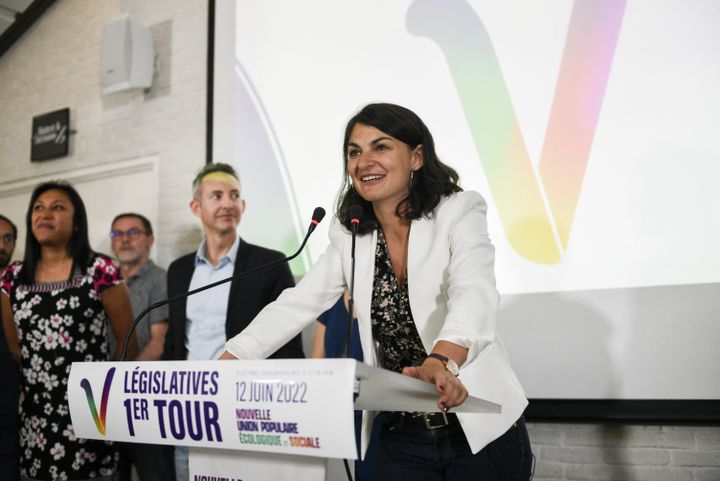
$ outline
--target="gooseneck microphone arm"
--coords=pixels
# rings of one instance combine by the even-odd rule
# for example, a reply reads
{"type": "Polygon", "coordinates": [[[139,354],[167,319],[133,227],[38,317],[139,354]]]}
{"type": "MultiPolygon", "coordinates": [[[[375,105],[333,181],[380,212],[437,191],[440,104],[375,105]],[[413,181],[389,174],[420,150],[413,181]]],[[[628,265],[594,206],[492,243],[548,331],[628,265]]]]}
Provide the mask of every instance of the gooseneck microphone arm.
{"type": "Polygon", "coordinates": [[[355,246],[358,227],[363,213],[362,208],[358,205],[352,205],[348,211],[351,223],[351,233],[352,237],[351,248],[351,272],[349,289],[348,310],[348,318],[344,345],[343,358],[349,358],[350,344],[354,319],[354,287],[355,265],[355,246]]]}
{"type": "Polygon", "coordinates": [[[297,257],[303,250],[310,236],[325,215],[325,210],[318,206],[313,213],[312,220],[305,236],[300,246],[296,252],[290,256],[235,274],[229,277],[215,282],[172,297],[152,304],[142,311],[134,320],[124,339],[121,360],[122,361],[126,360],[127,353],[130,337],[143,317],[152,310],[208,289],[227,283],[243,276],[251,274],[289,261],[297,257]]]}

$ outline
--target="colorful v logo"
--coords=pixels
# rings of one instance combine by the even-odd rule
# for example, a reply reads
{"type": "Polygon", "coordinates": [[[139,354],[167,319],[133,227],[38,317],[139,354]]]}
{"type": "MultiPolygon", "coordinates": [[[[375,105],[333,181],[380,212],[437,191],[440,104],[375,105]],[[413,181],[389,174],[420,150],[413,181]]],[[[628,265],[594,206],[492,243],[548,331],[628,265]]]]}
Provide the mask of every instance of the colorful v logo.
{"type": "Polygon", "coordinates": [[[492,43],[483,23],[466,0],[415,0],[406,15],[410,33],[431,38],[438,44],[446,58],[509,243],[517,253],[534,262],[545,264],[559,263],[567,247],[576,208],[624,13],[626,0],[575,0],[544,143],[537,174],[532,165],[492,43]]]}
{"type": "Polygon", "coordinates": [[[90,410],[99,433],[104,436],[106,433],[106,413],[110,389],[112,381],[116,368],[113,367],[107,372],[103,388],[102,397],[99,416],[98,414],[92,390],[89,381],[85,378],[82,379],[80,385],[84,389],[90,410]]]}

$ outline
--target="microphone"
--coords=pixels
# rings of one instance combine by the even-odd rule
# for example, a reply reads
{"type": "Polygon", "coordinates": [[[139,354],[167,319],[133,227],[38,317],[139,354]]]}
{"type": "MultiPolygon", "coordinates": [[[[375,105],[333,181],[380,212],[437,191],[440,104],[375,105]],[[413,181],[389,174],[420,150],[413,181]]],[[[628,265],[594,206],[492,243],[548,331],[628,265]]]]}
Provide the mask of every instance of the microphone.
{"type": "Polygon", "coordinates": [[[304,248],[310,236],[317,226],[325,216],[325,210],[321,207],[316,207],[313,212],[312,219],[305,236],[300,246],[296,252],[288,257],[267,263],[204,286],[195,289],[155,303],[149,306],[140,313],[134,320],[124,339],[122,352],[121,361],[125,361],[130,337],[143,317],[152,310],[191,295],[217,286],[231,281],[243,276],[257,272],[291,260],[298,256],[304,248]]]}
{"type": "MultiPolygon", "coordinates": [[[[348,215],[350,218],[352,232],[356,234],[359,223],[362,217],[363,212],[361,206],[356,204],[351,206],[348,211],[348,215]]],[[[353,251],[354,253],[354,248],[353,251]]]]}
{"type": "MultiPolygon", "coordinates": [[[[325,215],[325,209],[321,207],[316,207],[313,212],[310,225],[308,229],[304,243],[307,239],[310,233],[312,233],[320,222],[321,222],[325,215]]],[[[302,245],[301,248],[302,250],[302,245]]]]}
{"type": "Polygon", "coordinates": [[[356,204],[350,207],[348,213],[350,218],[351,226],[352,243],[351,244],[351,273],[349,290],[348,309],[348,321],[347,323],[343,357],[348,359],[349,355],[349,348],[351,339],[352,329],[354,321],[354,285],[355,263],[355,248],[357,231],[363,212],[361,206],[356,204]]]}

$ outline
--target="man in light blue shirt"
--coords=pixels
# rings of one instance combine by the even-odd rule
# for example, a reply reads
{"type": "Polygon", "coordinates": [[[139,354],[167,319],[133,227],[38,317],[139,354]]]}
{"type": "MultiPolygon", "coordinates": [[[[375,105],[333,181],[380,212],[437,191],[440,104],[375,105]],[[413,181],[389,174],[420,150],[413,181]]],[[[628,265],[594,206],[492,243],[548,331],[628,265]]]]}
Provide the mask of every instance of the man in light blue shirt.
{"type": "MultiPolygon", "coordinates": [[[[227,302],[230,292],[230,282],[188,297],[186,311],[187,316],[186,329],[187,360],[198,360],[217,359],[223,352],[226,339],[225,321],[227,313],[227,302]]],[[[238,245],[241,237],[236,236],[235,240],[226,253],[218,259],[215,265],[206,257],[207,245],[207,240],[203,240],[195,256],[195,267],[189,288],[191,290],[222,280],[233,275],[238,245]]]]}
{"type": "MultiPolygon", "coordinates": [[[[234,169],[225,163],[207,164],[198,174],[193,183],[193,198],[190,204],[192,211],[202,222],[204,239],[197,251],[176,259],[168,268],[168,295],[172,297],[245,271],[285,258],[284,254],[247,243],[236,232],[246,205],[241,195],[240,181],[234,169]]],[[[243,330],[265,305],[275,300],[285,288],[293,286],[294,282],[287,262],[282,262],[272,268],[264,269],[170,304],[170,317],[169,328],[165,338],[164,359],[177,360],[201,360],[216,359],[223,353],[225,341],[243,330]]],[[[277,358],[291,358],[304,357],[301,338],[298,336],[271,356],[277,358]]],[[[178,447],[176,452],[177,481],[188,480],[186,448],[178,447]]]]}

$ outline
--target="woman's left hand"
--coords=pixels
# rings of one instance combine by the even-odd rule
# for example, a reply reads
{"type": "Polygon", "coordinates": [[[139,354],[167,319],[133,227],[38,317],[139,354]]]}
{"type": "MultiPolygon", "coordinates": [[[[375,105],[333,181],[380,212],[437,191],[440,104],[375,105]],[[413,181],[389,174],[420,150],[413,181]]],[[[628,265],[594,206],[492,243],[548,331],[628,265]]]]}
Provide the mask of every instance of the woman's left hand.
{"type": "Polygon", "coordinates": [[[402,374],[434,384],[439,395],[438,406],[442,411],[446,411],[463,403],[468,395],[467,389],[458,378],[449,373],[442,362],[433,358],[427,358],[421,366],[404,367],[402,374]]]}

